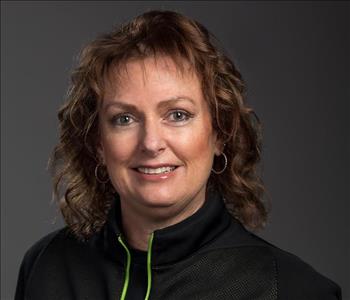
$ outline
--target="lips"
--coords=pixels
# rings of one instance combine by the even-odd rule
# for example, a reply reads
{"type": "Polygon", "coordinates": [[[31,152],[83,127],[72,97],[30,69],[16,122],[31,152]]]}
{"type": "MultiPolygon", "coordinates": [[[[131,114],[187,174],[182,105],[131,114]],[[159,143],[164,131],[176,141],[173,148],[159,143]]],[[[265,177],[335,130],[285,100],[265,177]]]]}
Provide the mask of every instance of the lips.
{"type": "Polygon", "coordinates": [[[156,182],[154,183],[164,182],[170,180],[170,179],[175,177],[178,172],[180,165],[174,166],[176,165],[162,164],[160,168],[154,168],[153,166],[150,168],[146,168],[142,166],[134,168],[130,168],[133,170],[136,179],[143,183],[146,182],[156,182]]]}
{"type": "Polygon", "coordinates": [[[172,166],[166,165],[168,166],[158,167],[157,168],[151,167],[153,168],[146,167],[142,167],[134,168],[136,171],[144,174],[148,174],[152,175],[163,174],[168,173],[173,171],[178,167],[176,166],[172,166]]]}
{"type": "Polygon", "coordinates": [[[155,177],[169,174],[179,167],[179,165],[177,165],[169,163],[161,163],[159,164],[150,164],[136,165],[138,166],[131,168],[136,172],[141,175],[142,174],[146,176],[155,177]]]}
{"type": "Polygon", "coordinates": [[[170,164],[163,163],[163,164],[146,165],[139,165],[135,167],[133,167],[133,169],[144,168],[155,169],[165,167],[178,167],[178,165],[170,164]]]}

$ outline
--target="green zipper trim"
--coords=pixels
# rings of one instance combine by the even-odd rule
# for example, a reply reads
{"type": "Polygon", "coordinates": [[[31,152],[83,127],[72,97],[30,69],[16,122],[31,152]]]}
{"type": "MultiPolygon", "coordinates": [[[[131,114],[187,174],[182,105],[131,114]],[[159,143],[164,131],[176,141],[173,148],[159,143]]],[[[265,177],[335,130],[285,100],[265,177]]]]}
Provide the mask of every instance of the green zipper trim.
{"type": "MultiPolygon", "coordinates": [[[[147,258],[147,291],[144,300],[148,300],[150,295],[152,281],[151,262],[152,245],[153,241],[154,234],[153,232],[150,236],[148,243],[147,258]]],[[[128,287],[130,275],[131,255],[129,250],[126,245],[123,241],[120,234],[118,238],[118,239],[118,240],[123,247],[126,251],[127,255],[127,265],[125,275],[124,283],[122,293],[120,300],[125,300],[126,295],[128,287]]]]}
{"type": "Polygon", "coordinates": [[[147,280],[148,278],[147,285],[147,290],[145,298],[145,300],[148,300],[150,295],[152,279],[151,266],[151,258],[152,246],[154,234],[153,232],[150,236],[148,243],[147,260],[147,280]]]}
{"type": "Polygon", "coordinates": [[[123,241],[121,237],[121,235],[118,236],[118,241],[119,241],[126,251],[127,255],[127,265],[126,269],[125,276],[124,284],[121,297],[120,300],[124,300],[126,296],[127,291],[129,282],[130,272],[131,256],[129,250],[123,241]]]}

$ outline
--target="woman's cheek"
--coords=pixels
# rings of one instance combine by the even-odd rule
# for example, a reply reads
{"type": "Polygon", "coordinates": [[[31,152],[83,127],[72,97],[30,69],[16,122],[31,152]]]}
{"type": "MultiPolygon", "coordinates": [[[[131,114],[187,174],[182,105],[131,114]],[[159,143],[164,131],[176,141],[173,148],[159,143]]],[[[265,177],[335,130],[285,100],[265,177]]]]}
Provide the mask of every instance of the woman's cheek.
{"type": "Polygon", "coordinates": [[[174,147],[173,148],[178,150],[183,155],[186,157],[186,160],[190,160],[191,163],[196,162],[200,158],[207,152],[210,151],[211,140],[210,135],[211,130],[202,126],[193,126],[187,130],[183,130],[176,135],[173,135],[173,143],[174,147]]]}
{"type": "Polygon", "coordinates": [[[127,135],[123,134],[119,135],[115,134],[114,135],[110,135],[106,140],[106,145],[105,149],[108,157],[107,160],[117,163],[122,163],[122,162],[130,160],[135,150],[135,148],[137,144],[137,138],[133,135],[127,135]]]}

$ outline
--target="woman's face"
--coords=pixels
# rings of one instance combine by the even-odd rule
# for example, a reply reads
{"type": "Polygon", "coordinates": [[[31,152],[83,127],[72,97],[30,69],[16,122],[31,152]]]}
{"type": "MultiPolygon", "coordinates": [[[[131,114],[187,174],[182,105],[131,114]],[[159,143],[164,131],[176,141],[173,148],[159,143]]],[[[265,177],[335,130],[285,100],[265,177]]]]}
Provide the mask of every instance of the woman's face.
{"type": "Polygon", "coordinates": [[[211,125],[211,118],[207,104],[203,96],[199,79],[195,74],[186,70],[182,76],[171,59],[162,57],[156,60],[149,58],[142,61],[138,60],[128,62],[126,67],[127,72],[122,73],[117,82],[112,80],[107,84],[106,91],[99,114],[101,136],[99,148],[99,152],[106,166],[111,182],[120,196],[123,208],[132,210],[141,214],[152,214],[156,217],[163,217],[197,208],[204,202],[206,184],[211,171],[214,154],[220,155],[219,145],[211,125]]]}

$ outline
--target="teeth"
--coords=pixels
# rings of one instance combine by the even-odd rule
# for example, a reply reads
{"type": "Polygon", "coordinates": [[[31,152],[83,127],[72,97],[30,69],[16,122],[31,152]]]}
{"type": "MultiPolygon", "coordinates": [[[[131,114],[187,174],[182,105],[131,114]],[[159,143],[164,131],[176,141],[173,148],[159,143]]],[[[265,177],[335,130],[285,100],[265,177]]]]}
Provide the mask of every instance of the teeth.
{"type": "Polygon", "coordinates": [[[138,171],[143,173],[150,174],[158,174],[165,173],[173,171],[176,167],[162,167],[160,168],[137,168],[138,171]]]}

